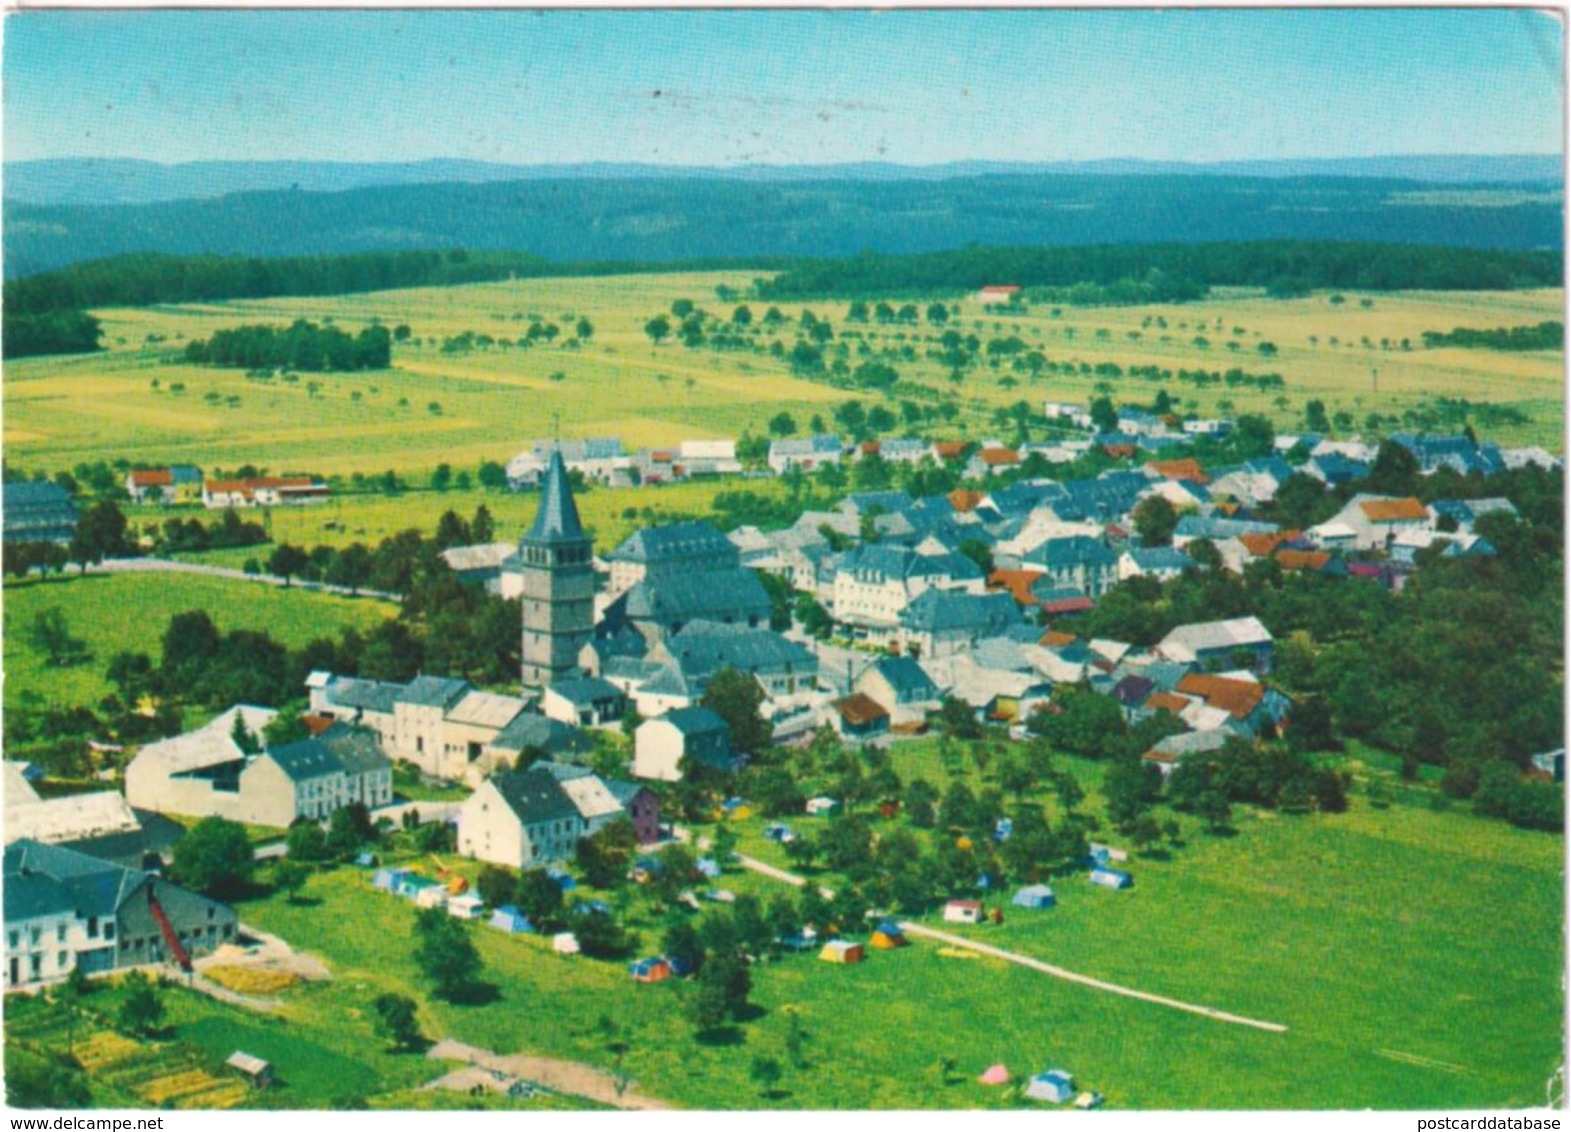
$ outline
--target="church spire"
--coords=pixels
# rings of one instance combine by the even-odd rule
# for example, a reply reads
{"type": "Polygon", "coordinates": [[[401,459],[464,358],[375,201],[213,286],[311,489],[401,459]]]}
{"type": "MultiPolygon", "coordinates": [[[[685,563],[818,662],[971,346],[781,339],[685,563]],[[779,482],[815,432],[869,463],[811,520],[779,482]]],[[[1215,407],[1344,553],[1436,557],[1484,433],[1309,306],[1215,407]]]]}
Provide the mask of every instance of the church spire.
{"type": "Polygon", "coordinates": [[[559,450],[553,450],[542,484],[541,501],[533,523],[525,537],[529,540],[552,542],[584,539],[585,535],[571,490],[566,467],[559,450]]]}

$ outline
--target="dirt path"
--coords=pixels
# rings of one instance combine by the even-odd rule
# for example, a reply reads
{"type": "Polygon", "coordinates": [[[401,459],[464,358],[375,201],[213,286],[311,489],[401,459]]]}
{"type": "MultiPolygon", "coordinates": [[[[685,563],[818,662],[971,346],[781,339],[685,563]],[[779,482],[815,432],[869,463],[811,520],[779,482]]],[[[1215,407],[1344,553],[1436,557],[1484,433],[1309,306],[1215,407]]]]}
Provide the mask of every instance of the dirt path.
{"type": "MultiPolygon", "coordinates": [[[[1020,953],[1009,951],[957,935],[902,920],[899,925],[907,935],[924,938],[1009,962],[1061,979],[1098,990],[1203,1016],[1218,1021],[1279,1033],[1288,1030],[1287,1025],[1254,1019],[1213,1008],[1127,987],[1073,972],[1020,953]]],[[[806,878],[739,854],[736,861],[750,870],[779,881],[800,887],[807,883],[806,878]]],[[[824,895],[832,895],[831,890],[823,889],[824,895]]]]}
{"type": "Polygon", "coordinates": [[[369,589],[355,590],[322,582],[312,582],[295,579],[290,582],[269,574],[247,574],[242,570],[205,564],[150,557],[124,559],[108,559],[88,567],[87,572],[103,574],[144,573],[186,573],[293,589],[392,602],[402,602],[400,595],[369,589]]]}
{"type": "Polygon", "coordinates": [[[636,1082],[619,1096],[617,1092],[615,1078],[610,1074],[581,1063],[522,1054],[503,1055],[448,1038],[427,1050],[427,1057],[434,1060],[460,1061],[518,1077],[559,1093],[578,1096],[619,1109],[645,1111],[664,1110],[670,1107],[662,1101],[638,1094],[636,1082]]]}

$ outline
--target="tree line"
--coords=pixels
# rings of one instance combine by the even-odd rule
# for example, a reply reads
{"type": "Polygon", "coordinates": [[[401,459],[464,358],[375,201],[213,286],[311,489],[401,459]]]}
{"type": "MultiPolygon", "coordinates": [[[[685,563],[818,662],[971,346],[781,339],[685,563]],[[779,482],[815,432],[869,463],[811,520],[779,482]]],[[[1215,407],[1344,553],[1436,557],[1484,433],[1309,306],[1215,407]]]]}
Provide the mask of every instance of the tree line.
{"type": "Polygon", "coordinates": [[[1558,321],[1546,321],[1533,326],[1501,327],[1489,329],[1458,327],[1448,332],[1426,331],[1421,335],[1425,345],[1431,348],[1450,346],[1510,351],[1560,350],[1564,344],[1564,324],[1558,321]]]}
{"type": "Polygon", "coordinates": [[[310,372],[325,372],[385,369],[390,365],[392,336],[387,328],[374,323],[353,336],[333,325],[320,325],[300,318],[285,329],[262,324],[244,325],[216,331],[209,339],[189,341],[184,352],[184,360],[192,364],[253,369],[289,369],[310,372]]]}
{"type": "Polygon", "coordinates": [[[760,299],[789,300],[820,296],[866,297],[884,293],[962,293],[1005,282],[1028,288],[1069,288],[1081,283],[1119,290],[1158,277],[1167,293],[1200,296],[1213,286],[1257,286],[1285,296],[1322,288],[1462,290],[1498,290],[1558,285],[1562,265],[1559,254],[1342,242],[1281,240],[1230,243],[1030,248],[980,248],[900,256],[872,254],[797,264],[774,277],[755,283],[760,299]]]}

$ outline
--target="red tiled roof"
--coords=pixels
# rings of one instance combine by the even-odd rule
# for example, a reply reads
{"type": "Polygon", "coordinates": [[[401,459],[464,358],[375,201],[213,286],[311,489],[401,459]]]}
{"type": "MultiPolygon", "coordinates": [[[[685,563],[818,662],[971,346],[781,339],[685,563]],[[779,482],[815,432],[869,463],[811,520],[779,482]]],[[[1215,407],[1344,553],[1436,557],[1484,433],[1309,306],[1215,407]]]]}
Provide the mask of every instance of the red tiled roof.
{"type": "Polygon", "coordinates": [[[1050,614],[1085,612],[1094,608],[1094,601],[1089,597],[1082,596],[1078,597],[1059,599],[1041,603],[1041,608],[1050,614]]]}
{"type": "Polygon", "coordinates": [[[133,485],[137,487],[169,486],[173,483],[172,472],[167,469],[157,469],[135,470],[130,473],[130,478],[133,485]]]}
{"type": "Polygon", "coordinates": [[[1419,521],[1428,518],[1428,512],[1422,503],[1415,498],[1410,497],[1402,499],[1365,501],[1360,506],[1365,516],[1370,522],[1419,521]]]}
{"type": "Polygon", "coordinates": [[[981,460],[990,467],[1021,463],[1018,452],[1005,448],[984,448],[978,454],[981,460]]]}
{"type": "Polygon", "coordinates": [[[1078,639],[1075,635],[1059,631],[1049,630],[1039,638],[1037,644],[1045,648],[1055,648],[1065,646],[1073,643],[1078,639]]]}
{"type": "Polygon", "coordinates": [[[957,488],[948,493],[947,499],[956,510],[962,512],[969,512],[974,510],[984,497],[982,493],[967,489],[957,488]]]}
{"type": "Polygon", "coordinates": [[[1176,460],[1148,462],[1145,468],[1165,478],[1202,484],[1210,483],[1210,478],[1194,458],[1176,460]]]}
{"type": "Polygon", "coordinates": [[[1145,703],[1145,707],[1166,710],[1175,715],[1181,714],[1189,705],[1190,701],[1182,696],[1167,692],[1158,692],[1150,696],[1145,703]]]}
{"type": "Polygon", "coordinates": [[[1038,601],[1031,593],[1031,586],[1045,575],[1041,572],[1029,570],[1014,570],[998,569],[988,576],[987,583],[990,589],[1008,592],[1020,606],[1032,607],[1037,605],[1038,601]]]}
{"type": "Polygon", "coordinates": [[[1238,536],[1239,541],[1254,557],[1266,557],[1271,555],[1281,543],[1300,536],[1300,532],[1294,531],[1286,532],[1258,533],[1246,533],[1238,536]]]}
{"type": "Polygon", "coordinates": [[[1102,450],[1110,457],[1117,459],[1133,458],[1137,450],[1136,445],[1124,443],[1102,444],[1102,450]]]}
{"type": "Polygon", "coordinates": [[[869,455],[878,454],[881,449],[881,443],[877,440],[866,440],[861,443],[860,450],[865,455],[869,455]]]}
{"type": "Polygon", "coordinates": [[[1277,550],[1275,559],[1284,570],[1303,570],[1318,571],[1324,569],[1331,560],[1331,555],[1323,551],[1310,551],[1285,548],[1277,550]]]}
{"type": "Polygon", "coordinates": [[[963,456],[968,445],[968,441],[960,440],[953,441],[939,441],[934,443],[933,447],[935,452],[940,459],[954,459],[963,456]]]}
{"type": "Polygon", "coordinates": [[[1256,682],[1190,672],[1178,683],[1178,690],[1183,693],[1200,696],[1211,706],[1226,711],[1235,719],[1241,720],[1246,718],[1259,706],[1264,694],[1264,687],[1256,682]]]}
{"type": "Polygon", "coordinates": [[[853,726],[863,726],[879,719],[887,719],[890,713],[883,707],[864,693],[858,692],[835,702],[834,706],[845,721],[853,726]]]}

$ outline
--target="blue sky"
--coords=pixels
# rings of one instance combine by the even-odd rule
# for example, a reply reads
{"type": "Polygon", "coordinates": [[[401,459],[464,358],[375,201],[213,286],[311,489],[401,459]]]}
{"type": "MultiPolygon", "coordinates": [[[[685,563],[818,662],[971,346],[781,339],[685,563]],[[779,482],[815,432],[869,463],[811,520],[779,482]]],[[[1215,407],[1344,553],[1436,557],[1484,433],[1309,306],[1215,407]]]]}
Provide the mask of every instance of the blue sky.
{"type": "Polygon", "coordinates": [[[452,157],[530,164],[598,160],[700,165],[827,163],[873,160],[920,164],[969,159],[1043,161],[1127,157],[1191,161],[1436,153],[1559,153],[1562,146],[1562,30],[1555,17],[1521,10],[741,12],[356,12],[264,11],[20,12],[7,17],[3,66],[6,158],[113,156],[165,161],[281,158],[383,161],[452,157]]]}

